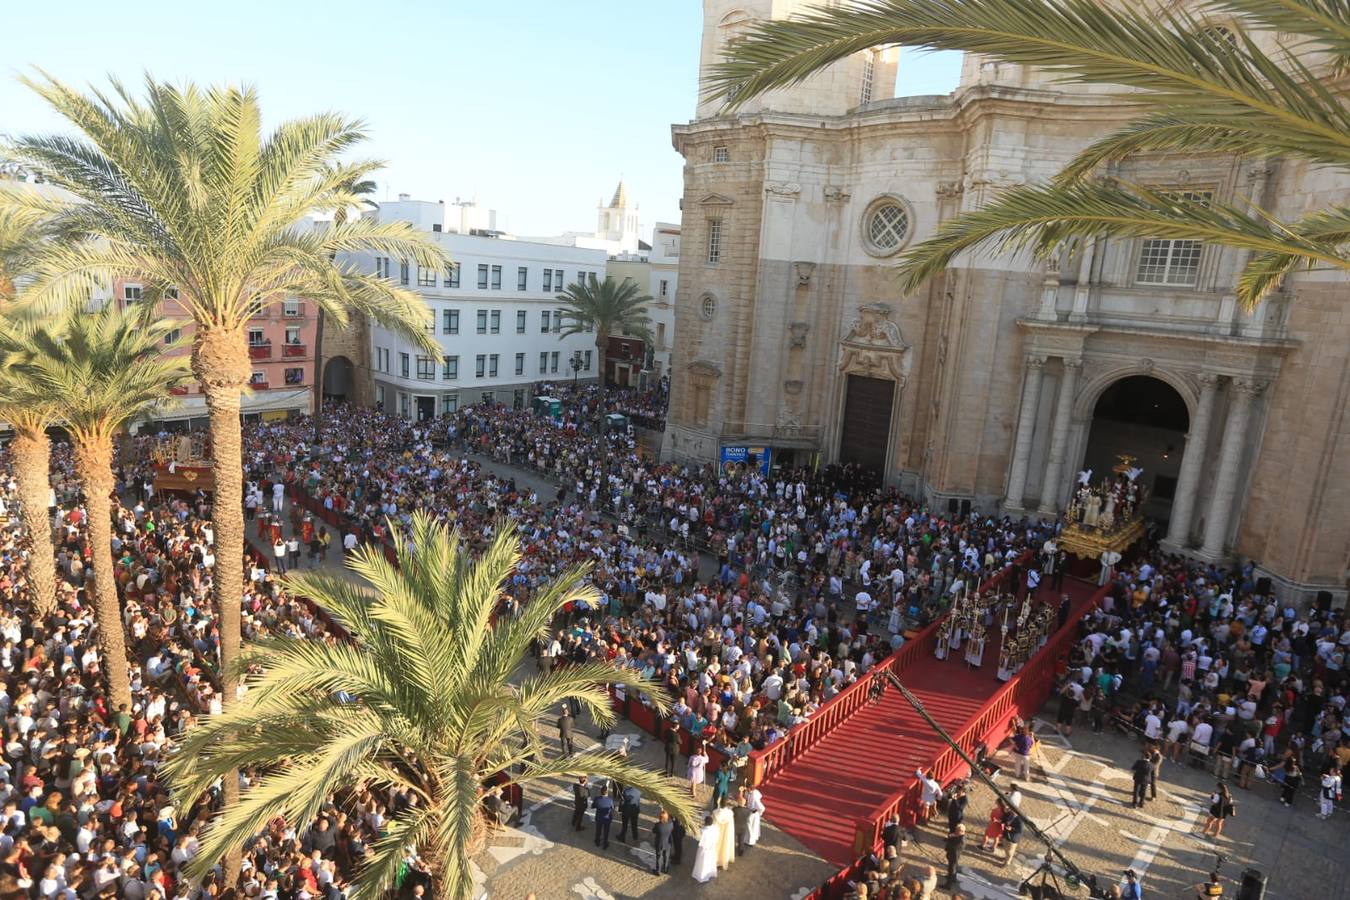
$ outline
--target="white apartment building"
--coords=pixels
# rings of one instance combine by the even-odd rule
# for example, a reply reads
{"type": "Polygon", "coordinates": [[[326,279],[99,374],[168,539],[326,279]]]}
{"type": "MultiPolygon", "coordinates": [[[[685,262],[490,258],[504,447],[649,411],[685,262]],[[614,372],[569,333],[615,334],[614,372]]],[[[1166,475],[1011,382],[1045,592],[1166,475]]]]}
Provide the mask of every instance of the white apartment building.
{"type": "Polygon", "coordinates": [[[398,202],[382,204],[369,214],[386,221],[408,221],[432,233],[454,263],[448,271],[424,270],[411,261],[369,256],[357,257],[356,264],[410,287],[422,296],[433,316],[430,326],[441,348],[439,357],[427,356],[403,337],[374,323],[370,327],[373,399],[382,409],[419,420],[485,400],[525,406],[539,381],[596,379],[603,362],[597,355],[593,334],[562,337],[561,293],[567,285],[592,274],[602,280],[607,272],[605,251],[459,233],[446,230],[445,204],[411,200],[402,194],[398,202]]]}
{"type": "Polygon", "coordinates": [[[650,310],[654,339],[651,372],[657,378],[668,375],[675,330],[675,302],[678,277],[681,225],[677,223],[657,222],[653,229],[649,259],[651,267],[649,292],[653,299],[650,310]]]}

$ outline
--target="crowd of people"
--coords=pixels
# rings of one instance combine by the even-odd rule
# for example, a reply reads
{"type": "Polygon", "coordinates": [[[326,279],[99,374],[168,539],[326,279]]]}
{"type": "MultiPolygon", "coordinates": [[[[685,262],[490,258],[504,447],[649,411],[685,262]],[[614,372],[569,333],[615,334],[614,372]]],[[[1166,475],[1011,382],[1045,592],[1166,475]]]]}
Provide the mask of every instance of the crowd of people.
{"type": "MultiPolygon", "coordinates": [[[[907,631],[942,613],[953,594],[1002,568],[1050,536],[1045,527],[978,516],[944,518],[845,469],[761,473],[659,463],[643,455],[627,433],[598,433],[584,410],[552,417],[482,404],[431,422],[413,423],[361,409],[326,417],[318,441],[309,421],[255,424],[245,431],[247,510],[262,560],[248,560],[242,622],[245,638],[276,634],[334,641],[321,614],[284,592],[269,570],[323,562],[331,542],[385,541],[420,508],[460,527],[470,548],[483,546],[508,517],[517,521],[525,554],[504,595],[502,613],[529,602],[532,590],[576,562],[589,561],[601,602],[571,611],[539,648],[540,668],[599,658],[638,669],[665,685],[676,698],[666,771],[676,773],[682,733],[693,750],[683,770],[693,789],[712,779],[714,817],[697,836],[708,838],[714,872],[729,862],[725,833],[744,850],[764,805],[723,771],[709,772],[710,746],[736,760],[775,741],[902,643],[907,631]],[[535,469],[558,486],[549,493],[521,485],[494,461],[535,469]],[[299,497],[337,516],[335,533],[294,500],[299,497]]],[[[0,624],[1,740],[0,896],[174,898],[218,895],[214,880],[191,889],[177,871],[193,855],[212,797],[182,808],[155,775],[174,738],[220,704],[218,623],[211,590],[215,565],[209,496],[156,495],[145,441],[128,448],[119,467],[113,546],[132,667],[131,706],[114,709],[101,680],[101,650],[90,601],[91,551],[69,448],[55,447],[50,502],[60,580],[57,612],[41,619],[28,608],[26,544],[17,522],[15,482],[0,474],[0,624]]],[[[1299,609],[1259,595],[1252,571],[1226,572],[1148,556],[1118,569],[1112,597],[1087,625],[1063,689],[1060,720],[1067,733],[1078,720],[1136,728],[1151,743],[1147,763],[1153,779],[1167,762],[1203,761],[1241,790],[1261,775],[1280,783],[1285,802],[1300,804],[1300,786],[1314,790],[1322,816],[1340,799],[1340,770],[1350,759],[1345,662],[1350,636],[1341,612],[1299,609]]],[[[355,794],[334,799],[313,824],[276,822],[247,847],[241,891],[249,897],[339,897],[397,798],[355,794]]],[[[872,871],[873,896],[903,896],[910,886],[881,857],[872,871]]],[[[1217,791],[1205,830],[1217,836],[1234,806],[1227,785],[1217,791]]]]}

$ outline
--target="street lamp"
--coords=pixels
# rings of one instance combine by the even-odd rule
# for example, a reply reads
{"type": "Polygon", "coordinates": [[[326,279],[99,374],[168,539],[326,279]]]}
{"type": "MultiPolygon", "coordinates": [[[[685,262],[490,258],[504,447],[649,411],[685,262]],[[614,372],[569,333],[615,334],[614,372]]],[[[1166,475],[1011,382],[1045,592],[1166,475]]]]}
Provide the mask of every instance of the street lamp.
{"type": "Polygon", "coordinates": [[[573,372],[574,380],[574,385],[576,384],[579,372],[583,367],[580,351],[575,351],[568,364],[573,372]]]}

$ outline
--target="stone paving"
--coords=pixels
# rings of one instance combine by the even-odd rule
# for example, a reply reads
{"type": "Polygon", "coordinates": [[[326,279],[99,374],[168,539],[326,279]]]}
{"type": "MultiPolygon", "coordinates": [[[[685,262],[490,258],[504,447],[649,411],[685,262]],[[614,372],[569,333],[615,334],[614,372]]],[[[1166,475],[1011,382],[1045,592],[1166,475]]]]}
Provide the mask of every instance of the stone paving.
{"type": "MultiPolygon", "coordinates": [[[[1165,763],[1158,798],[1139,811],[1129,807],[1131,781],[1127,767],[1137,752],[1137,742],[1117,731],[1096,735],[1079,730],[1069,739],[1058,736],[1047,718],[1035,722],[1041,742],[1031,780],[1021,783],[1024,811],[1056,841],[1058,848],[1085,872],[1096,873],[1104,885],[1118,882],[1125,867],[1138,872],[1146,898],[1193,898],[1195,885],[1214,867],[1218,853],[1227,858],[1219,866],[1229,898],[1235,896],[1242,871],[1250,866],[1267,873],[1269,900],[1350,900],[1344,820],[1316,820],[1314,798],[1305,794],[1289,809],[1279,804],[1274,786],[1253,782],[1252,791],[1235,790],[1237,811],[1219,840],[1198,837],[1213,779],[1209,773],[1184,764],[1165,763]]],[[[607,853],[593,847],[593,829],[570,831],[570,787],[559,782],[548,797],[537,788],[526,797],[527,821],[496,836],[478,862],[485,882],[481,898],[520,900],[533,890],[540,900],[712,897],[800,898],[833,874],[835,868],[765,821],[764,842],[712,882],[701,886],[688,877],[695,846],[689,838],[683,863],[667,879],[650,875],[650,849],[613,843],[607,853]]],[[[978,784],[966,815],[968,838],[955,890],[940,889],[936,896],[996,900],[1017,897],[1019,885],[1044,858],[1044,848],[1028,828],[1011,864],[979,848],[992,803],[992,792],[978,784]]],[[[944,873],[943,826],[924,826],[900,854],[909,869],[930,865],[944,873]]],[[[628,734],[637,760],[659,768],[660,750],[646,735],[619,723],[611,741],[628,734]]],[[[993,761],[1007,764],[998,779],[1006,790],[1011,761],[999,753],[993,761]]],[[[643,822],[649,830],[655,805],[645,804],[643,822]]],[[[1065,895],[1087,897],[1085,889],[1065,895]]]]}

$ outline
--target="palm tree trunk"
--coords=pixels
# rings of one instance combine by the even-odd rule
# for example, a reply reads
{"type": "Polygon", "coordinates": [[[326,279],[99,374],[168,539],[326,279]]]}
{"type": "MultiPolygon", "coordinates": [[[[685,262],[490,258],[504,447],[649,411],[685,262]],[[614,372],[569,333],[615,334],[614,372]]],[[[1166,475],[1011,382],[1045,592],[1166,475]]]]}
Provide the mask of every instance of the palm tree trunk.
{"type": "Polygon", "coordinates": [[[320,305],[317,312],[314,346],[315,372],[313,390],[313,408],[314,442],[317,446],[321,436],[323,391],[323,367],[322,350],[326,317],[323,309],[320,305]]]}
{"type": "Polygon", "coordinates": [[[28,574],[33,594],[33,607],[37,615],[44,617],[55,611],[57,603],[55,556],[48,505],[50,489],[49,465],[50,443],[44,430],[36,427],[16,427],[14,438],[10,446],[18,486],[22,518],[29,544],[28,574]]]}
{"type": "Polygon", "coordinates": [[[603,435],[605,409],[606,405],[605,400],[607,393],[607,362],[608,332],[602,329],[597,329],[596,343],[599,375],[599,387],[597,421],[597,428],[603,435]]]}
{"type": "MultiPolygon", "coordinates": [[[[244,331],[206,329],[197,333],[192,362],[194,372],[204,391],[209,414],[214,484],[212,511],[216,564],[213,576],[213,595],[219,622],[222,702],[231,705],[237,697],[238,679],[233,669],[241,649],[241,608],[244,583],[244,540],[242,434],[240,415],[242,391],[248,386],[251,370],[244,331]]],[[[229,887],[237,883],[242,860],[241,849],[230,850],[225,859],[224,884],[229,887]]],[[[226,808],[239,803],[238,777],[232,774],[223,778],[223,797],[226,808]]]]}
{"type": "Polygon", "coordinates": [[[85,494],[85,504],[88,515],[88,533],[94,572],[94,605],[104,672],[114,710],[132,708],[122,609],[116,582],[111,546],[111,498],[116,483],[111,468],[112,445],[109,439],[91,442],[77,441],[75,447],[75,463],[85,494]]]}

